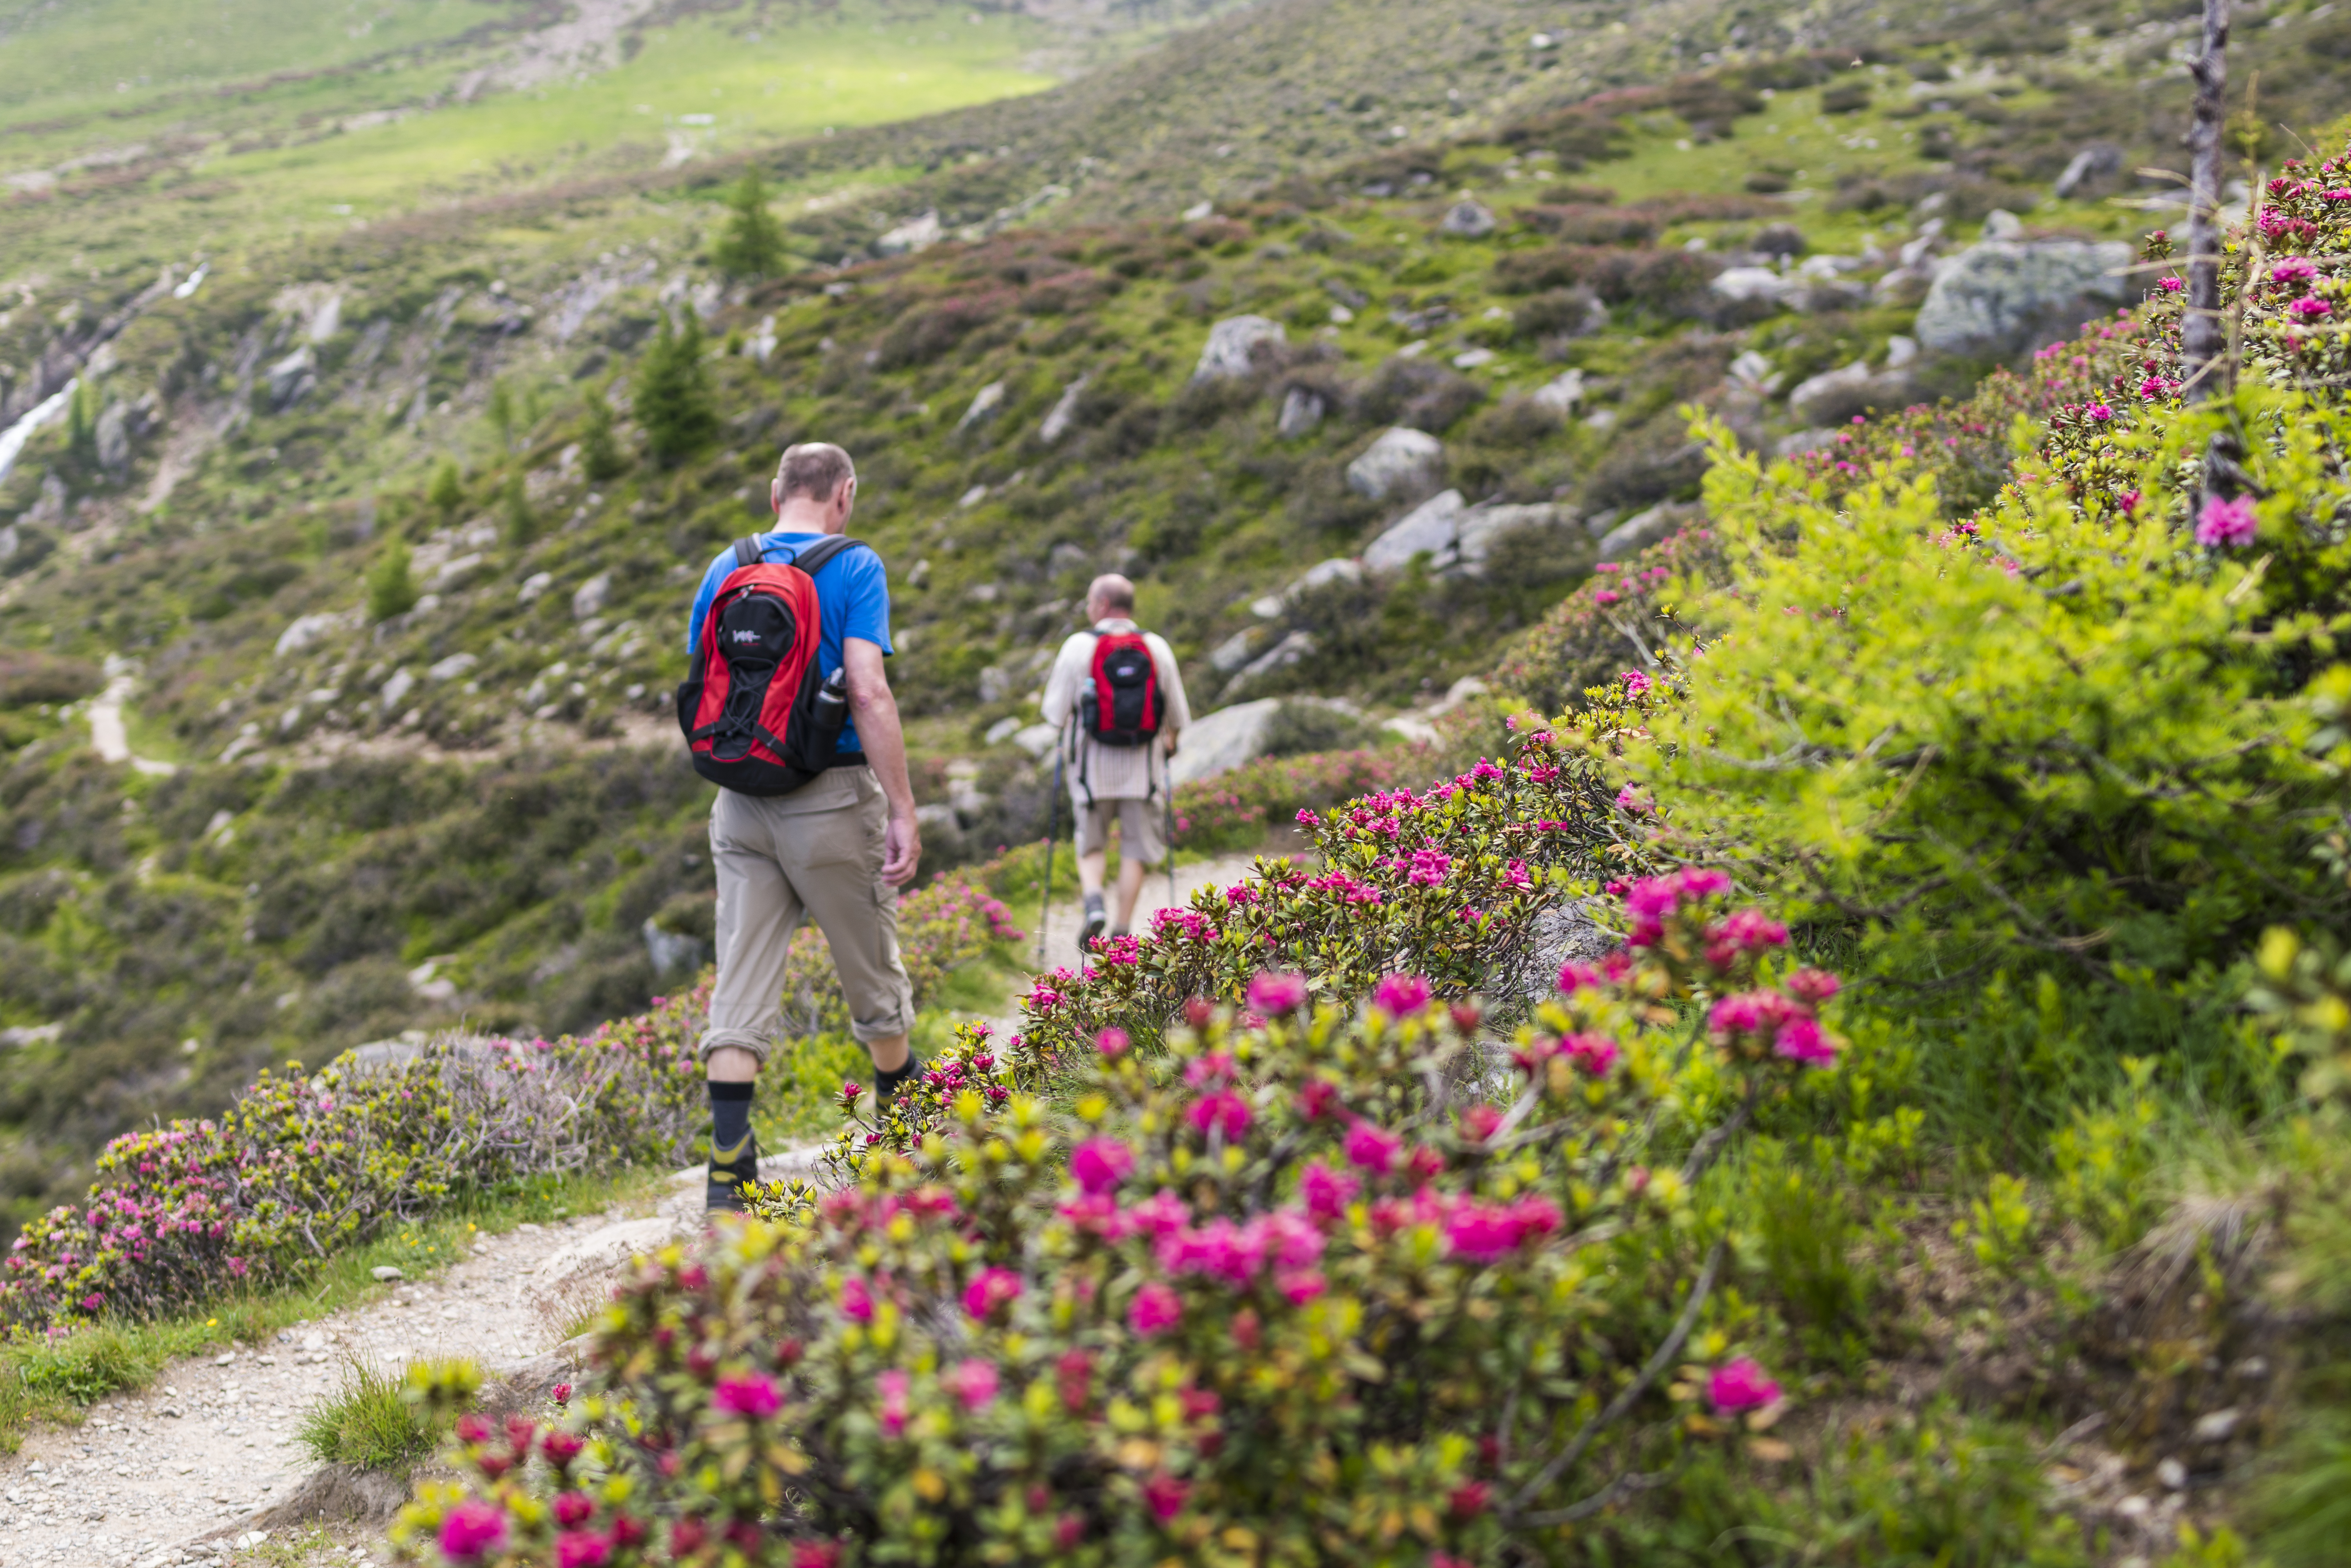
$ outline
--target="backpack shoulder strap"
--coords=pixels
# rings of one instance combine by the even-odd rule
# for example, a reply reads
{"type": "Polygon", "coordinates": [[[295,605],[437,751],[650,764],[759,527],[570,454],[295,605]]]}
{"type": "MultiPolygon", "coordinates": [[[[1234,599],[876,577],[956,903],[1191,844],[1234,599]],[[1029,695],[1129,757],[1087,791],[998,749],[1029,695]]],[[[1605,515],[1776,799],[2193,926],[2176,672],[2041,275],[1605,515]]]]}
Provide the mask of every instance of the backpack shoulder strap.
{"type": "Polygon", "coordinates": [[[759,563],[764,552],[759,536],[755,534],[737,540],[733,546],[736,570],[739,570],[759,563]]]}
{"type": "Polygon", "coordinates": [[[796,552],[791,563],[806,573],[812,574],[835,557],[852,548],[871,548],[862,541],[841,535],[831,535],[796,552]]]}

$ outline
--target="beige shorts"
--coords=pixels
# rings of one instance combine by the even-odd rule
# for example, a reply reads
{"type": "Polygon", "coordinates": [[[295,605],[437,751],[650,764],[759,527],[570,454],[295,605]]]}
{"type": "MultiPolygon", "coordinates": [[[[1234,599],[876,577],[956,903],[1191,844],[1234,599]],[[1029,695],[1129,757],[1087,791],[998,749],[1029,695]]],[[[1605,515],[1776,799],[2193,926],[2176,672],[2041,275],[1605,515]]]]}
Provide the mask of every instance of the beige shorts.
{"type": "Polygon", "coordinates": [[[804,915],[812,918],[826,936],[851,1015],[852,1036],[861,1042],[908,1032],[915,1019],[912,988],[898,948],[896,892],[880,879],[885,855],[886,802],[869,768],[831,770],[793,795],[764,799],[721,789],[711,811],[710,841],[716,878],[716,977],[698,1051],[704,1059],[720,1046],[741,1047],[763,1061],[782,1033],[782,993],[790,939],[804,915]]]}
{"type": "Polygon", "coordinates": [[[1148,866],[1156,866],[1165,860],[1166,852],[1163,831],[1164,805],[1157,800],[1097,800],[1091,806],[1074,801],[1076,850],[1081,856],[1107,849],[1110,824],[1114,821],[1120,824],[1122,858],[1133,858],[1148,866]]]}

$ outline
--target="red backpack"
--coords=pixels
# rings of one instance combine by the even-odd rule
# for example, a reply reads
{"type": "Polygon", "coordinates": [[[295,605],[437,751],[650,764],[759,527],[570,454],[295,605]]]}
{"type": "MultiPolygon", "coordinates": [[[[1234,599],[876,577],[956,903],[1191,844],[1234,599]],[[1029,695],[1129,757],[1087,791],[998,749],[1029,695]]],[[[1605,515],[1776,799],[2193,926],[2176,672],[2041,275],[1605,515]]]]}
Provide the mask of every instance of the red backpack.
{"type": "Polygon", "coordinates": [[[736,541],[735,562],[705,613],[693,674],[677,689],[676,708],[696,772],[724,788],[758,797],[794,792],[827,768],[863,764],[863,755],[836,750],[848,713],[842,672],[826,681],[819,672],[820,611],[812,575],[834,556],[862,542],[833,535],[802,549],[783,565],[764,562],[760,539],[756,536],[736,541]]]}
{"type": "Polygon", "coordinates": [[[1165,719],[1164,697],[1158,685],[1155,664],[1145,638],[1137,632],[1097,633],[1091,668],[1091,697],[1081,704],[1085,735],[1102,745],[1123,748],[1140,747],[1158,734],[1165,719]]]}

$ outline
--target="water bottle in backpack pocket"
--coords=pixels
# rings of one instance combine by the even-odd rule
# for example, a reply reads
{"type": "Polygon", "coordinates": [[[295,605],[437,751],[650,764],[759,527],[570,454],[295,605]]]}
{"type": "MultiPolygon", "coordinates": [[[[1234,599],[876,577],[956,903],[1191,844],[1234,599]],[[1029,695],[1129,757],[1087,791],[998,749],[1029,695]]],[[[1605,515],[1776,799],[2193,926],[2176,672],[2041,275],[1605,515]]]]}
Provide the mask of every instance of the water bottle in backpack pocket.
{"type": "Polygon", "coordinates": [[[677,716],[696,771],[717,785],[753,796],[777,796],[797,790],[827,768],[863,764],[863,754],[836,750],[848,717],[843,671],[822,677],[818,661],[821,612],[811,575],[833,556],[862,542],[837,536],[827,538],[781,564],[766,563],[756,535],[735,544],[736,565],[722,582],[705,615],[692,673],[677,692],[677,716]]]}

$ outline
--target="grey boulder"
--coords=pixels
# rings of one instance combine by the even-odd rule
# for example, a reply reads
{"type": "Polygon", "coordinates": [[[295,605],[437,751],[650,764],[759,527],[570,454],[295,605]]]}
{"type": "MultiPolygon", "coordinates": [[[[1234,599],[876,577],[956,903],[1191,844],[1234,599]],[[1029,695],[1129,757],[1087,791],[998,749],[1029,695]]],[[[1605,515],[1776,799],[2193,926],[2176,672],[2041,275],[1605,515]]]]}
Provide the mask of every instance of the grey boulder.
{"type": "Polygon", "coordinates": [[[1548,532],[1571,528],[1578,518],[1571,508],[1550,504],[1465,506],[1460,491],[1448,489],[1415,508],[1383,532],[1364,550],[1363,565],[1374,570],[1397,570],[1425,554],[1432,570],[1443,575],[1481,576],[1495,548],[1505,538],[1527,530],[1548,532]]]}
{"type": "Polygon", "coordinates": [[[1450,559],[1456,542],[1458,522],[1467,504],[1458,489],[1447,489],[1422,503],[1384,530],[1365,548],[1362,558],[1365,566],[1375,570],[1392,570],[1403,569],[1418,554],[1450,559]]]}
{"type": "Polygon", "coordinates": [[[2031,346],[2035,338],[2070,332],[2081,319],[2126,302],[2129,292],[2122,270],[2131,263],[2131,247],[2121,242],[1991,240],[1953,256],[1938,271],[1917,316],[1915,335],[1924,349],[1939,353],[2009,356],[2031,346]]]}
{"type": "Polygon", "coordinates": [[[1665,503],[1642,511],[1611,528],[1599,541],[1598,557],[1603,562],[1623,559],[1668,537],[1698,515],[1696,506],[1665,503]]]}
{"type": "Polygon", "coordinates": [[[1434,483],[1443,470],[1444,446],[1435,435],[1409,427],[1399,426],[1387,429],[1346,467],[1348,487],[1372,500],[1383,500],[1400,492],[1423,488],[1434,483]]]}
{"type": "Polygon", "coordinates": [[[1248,376],[1253,372],[1255,350],[1261,345],[1285,343],[1287,334],[1280,324],[1260,315],[1244,314],[1215,322],[1191,379],[1196,382],[1248,376]]]}
{"type": "Polygon", "coordinates": [[[1473,199],[1463,199],[1450,208],[1439,225],[1440,232],[1450,236],[1468,238],[1481,238],[1492,234],[1498,226],[1496,216],[1486,205],[1473,199]]]}

